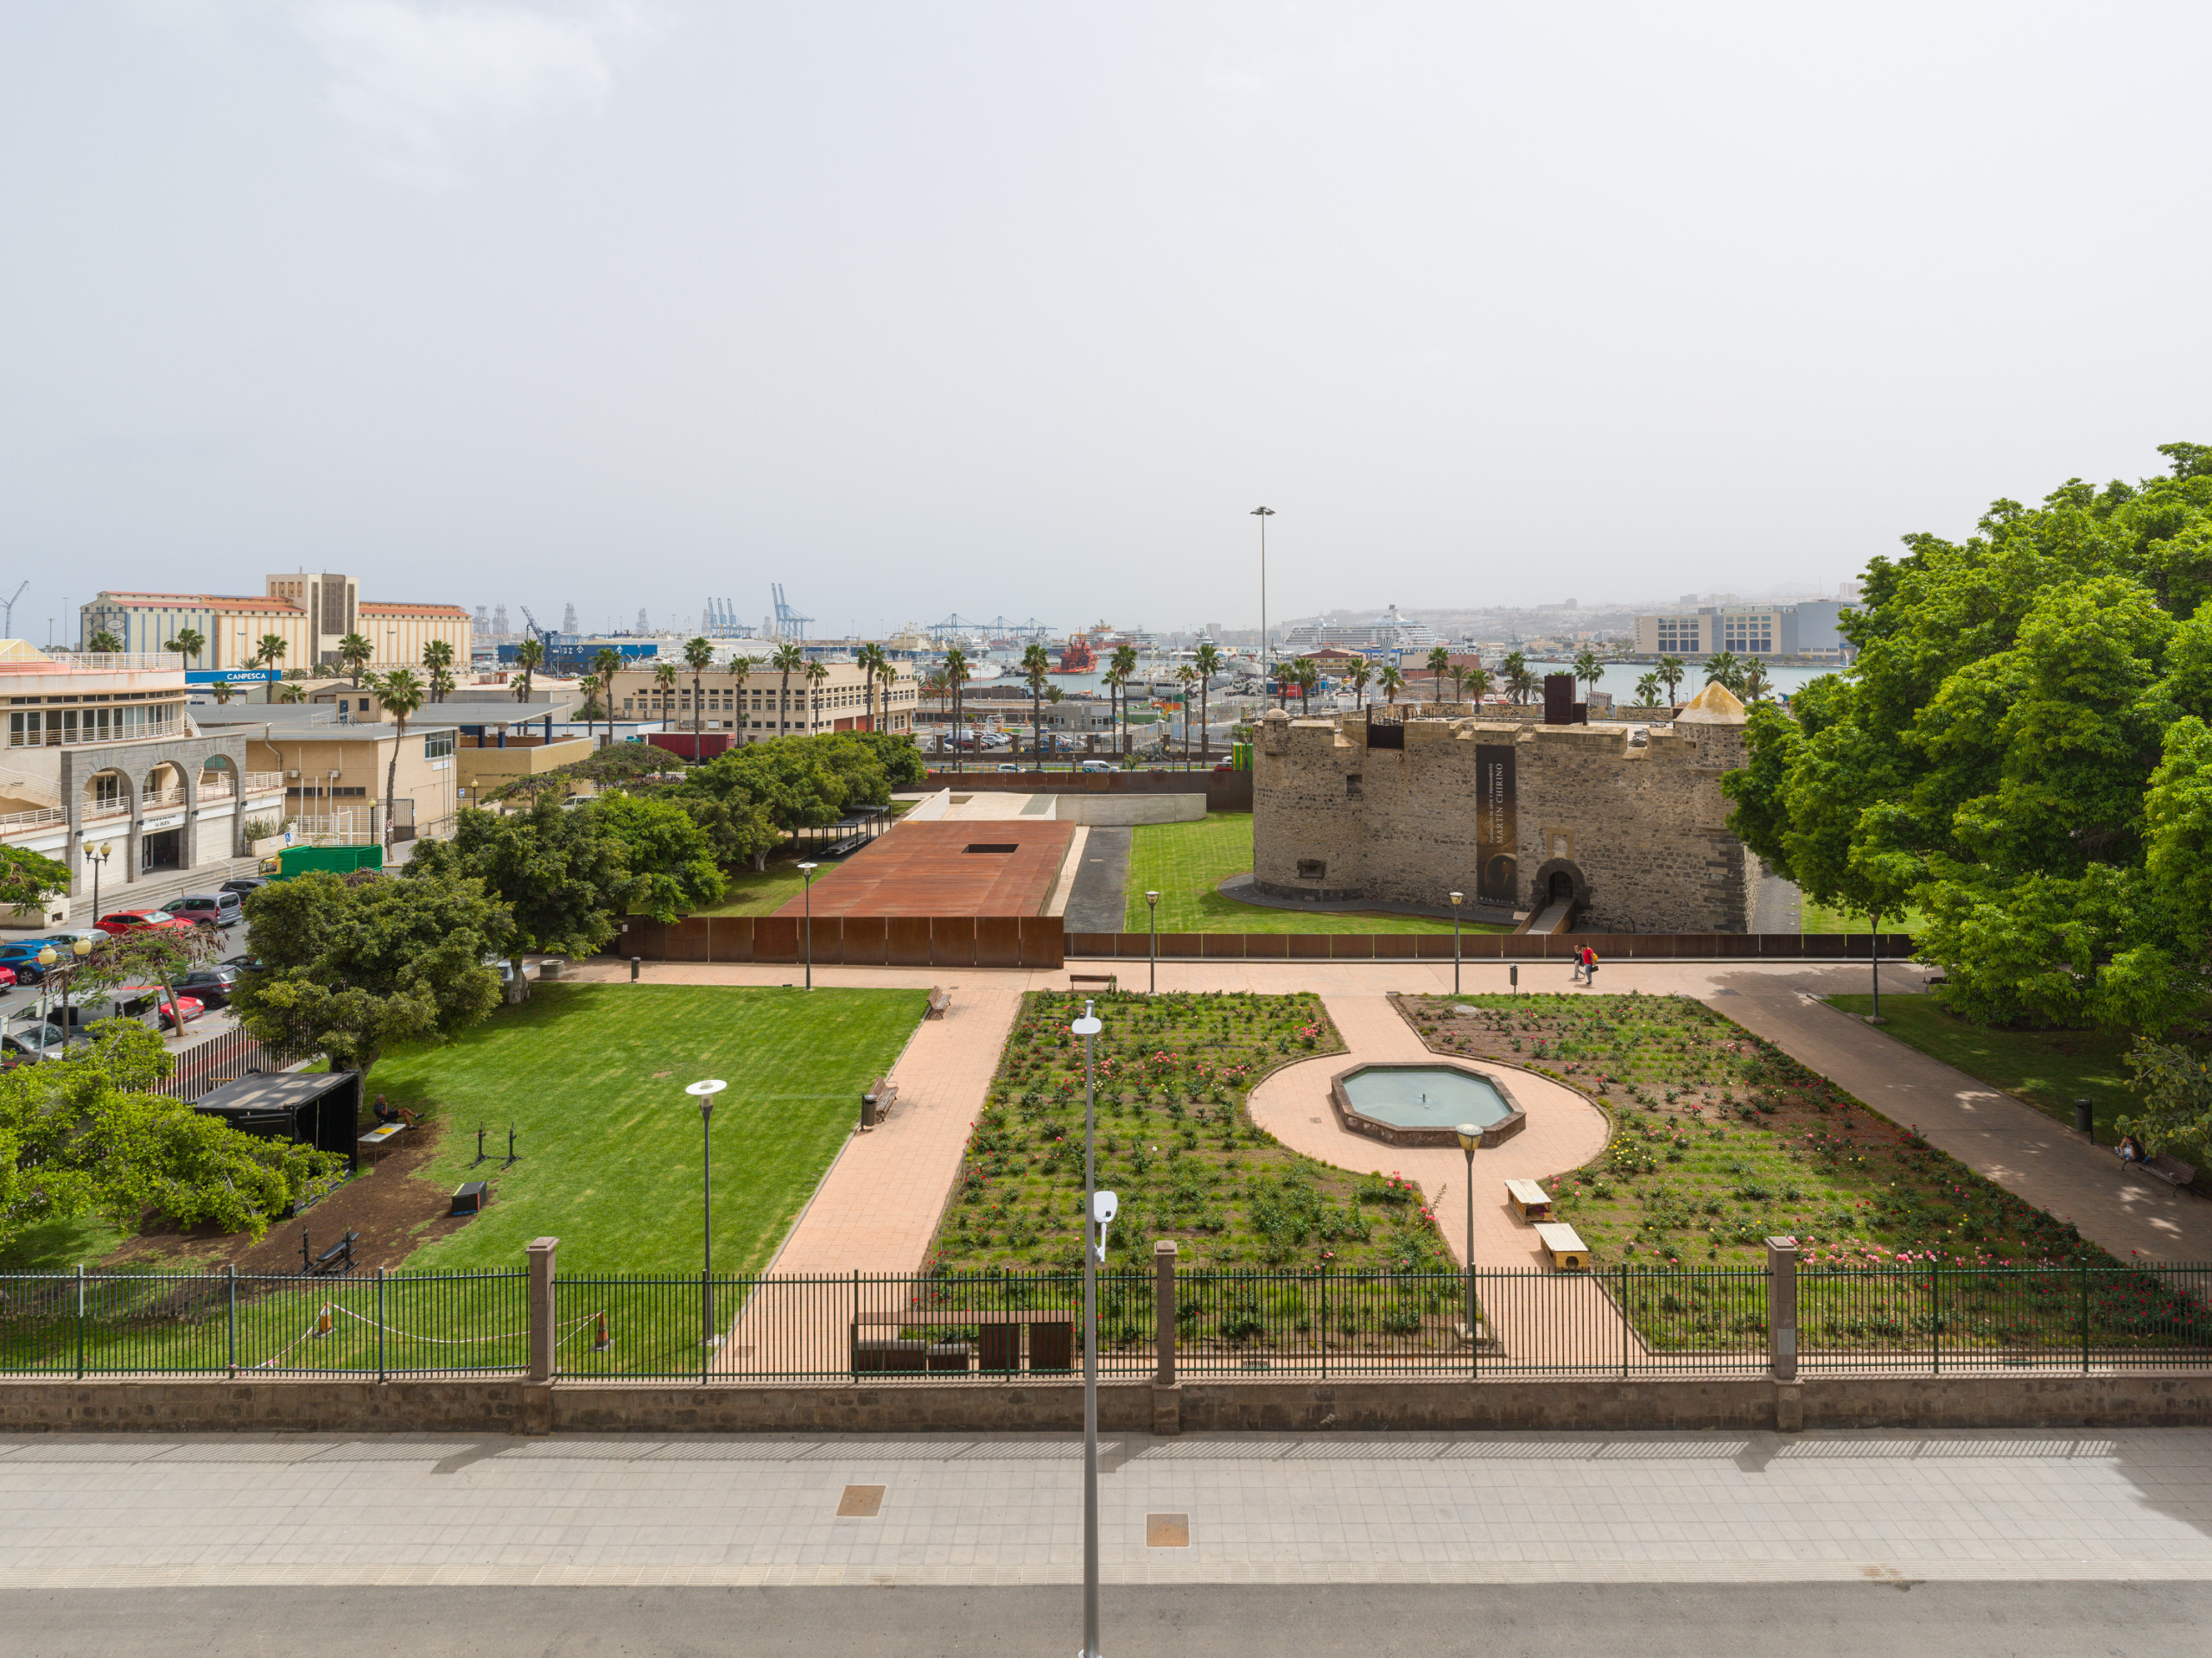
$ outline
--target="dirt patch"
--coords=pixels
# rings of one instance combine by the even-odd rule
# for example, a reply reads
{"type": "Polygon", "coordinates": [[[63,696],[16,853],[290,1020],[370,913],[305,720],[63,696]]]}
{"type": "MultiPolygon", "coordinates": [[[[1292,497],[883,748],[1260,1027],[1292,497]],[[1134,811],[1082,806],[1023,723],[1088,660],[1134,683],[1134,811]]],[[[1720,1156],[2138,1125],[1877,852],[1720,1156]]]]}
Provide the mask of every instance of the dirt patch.
{"type": "Polygon", "coordinates": [[[404,1147],[362,1170],[300,1217],[276,1223],[257,1244],[247,1234],[221,1234],[208,1227],[185,1229],[159,1217],[98,1264],[102,1267],[216,1270],[232,1264],[242,1273],[277,1274],[299,1271],[302,1228],[318,1255],[351,1229],[360,1235],[354,1247],[355,1273],[397,1267],[415,1250],[469,1223],[447,1215],[451,1194],[441,1185],[412,1177],[434,1158],[443,1133],[442,1123],[432,1119],[408,1131],[404,1147]]]}

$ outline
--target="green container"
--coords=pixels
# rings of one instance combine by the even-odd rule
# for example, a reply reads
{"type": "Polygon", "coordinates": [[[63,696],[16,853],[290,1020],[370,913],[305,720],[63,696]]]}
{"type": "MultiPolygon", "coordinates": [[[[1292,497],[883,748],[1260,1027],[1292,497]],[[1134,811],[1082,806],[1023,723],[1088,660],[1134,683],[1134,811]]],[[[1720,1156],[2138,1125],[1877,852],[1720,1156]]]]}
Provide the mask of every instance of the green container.
{"type": "Polygon", "coordinates": [[[286,880],[316,870],[346,874],[361,869],[381,870],[384,849],[378,845],[355,845],[321,847],[302,845],[283,848],[278,855],[279,869],[273,880],[286,880]]]}
{"type": "Polygon", "coordinates": [[[1231,766],[1234,771],[1249,772],[1252,770],[1252,745],[1245,741],[1231,744],[1231,766]]]}

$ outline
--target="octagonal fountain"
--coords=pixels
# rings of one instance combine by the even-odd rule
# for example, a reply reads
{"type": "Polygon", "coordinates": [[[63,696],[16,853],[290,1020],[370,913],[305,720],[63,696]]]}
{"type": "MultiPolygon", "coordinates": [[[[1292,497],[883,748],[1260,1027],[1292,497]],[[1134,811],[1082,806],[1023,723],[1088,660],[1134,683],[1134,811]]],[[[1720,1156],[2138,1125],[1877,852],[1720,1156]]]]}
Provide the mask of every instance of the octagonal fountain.
{"type": "Polygon", "coordinates": [[[1454,1064],[1425,1062],[1365,1064],[1338,1073],[1331,1079],[1330,1096],[1341,1125],[1347,1130],[1395,1146],[1457,1146],[1457,1125],[1470,1122],[1481,1128],[1481,1146],[1492,1147],[1521,1131],[1527,1119],[1500,1078],[1491,1073],[1454,1064]]]}

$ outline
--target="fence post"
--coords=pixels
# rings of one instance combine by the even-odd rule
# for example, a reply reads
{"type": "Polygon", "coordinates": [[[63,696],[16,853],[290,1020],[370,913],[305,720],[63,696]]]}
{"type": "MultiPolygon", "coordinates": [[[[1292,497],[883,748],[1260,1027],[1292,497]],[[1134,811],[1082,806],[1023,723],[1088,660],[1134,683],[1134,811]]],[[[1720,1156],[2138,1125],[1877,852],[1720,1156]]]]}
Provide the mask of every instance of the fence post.
{"type": "Polygon", "coordinates": [[[2086,1255],[2080,1264],[2082,1295],[2082,1374],[2086,1376],[2090,1369],[2091,1318],[2090,1295],[2090,1269],[2086,1255]]]}
{"type": "Polygon", "coordinates": [[[76,1349],[76,1380],[82,1382],[85,1373],[85,1353],[86,1287],[84,1266],[80,1261],[76,1267],[75,1345],[76,1349]]]}
{"type": "Polygon", "coordinates": [[[1942,1316],[1940,1264],[1931,1260],[1929,1265],[1930,1282],[1931,1374],[1941,1375],[1941,1344],[1942,1316]]]}
{"type": "Polygon", "coordinates": [[[378,1378],[380,1384],[388,1382],[388,1359],[386,1337],[386,1268],[381,1266],[378,1269],[375,1296],[377,1327],[378,1378]]]}
{"type": "Polygon", "coordinates": [[[234,1262],[226,1263],[227,1309],[226,1313],[226,1354],[228,1375],[234,1381],[238,1374],[237,1273],[234,1262]]]}
{"type": "Polygon", "coordinates": [[[526,1245],[527,1274],[526,1283],[527,1382],[534,1387],[550,1387],[555,1370],[555,1289],[557,1238],[543,1236],[526,1245]]]}
{"type": "Polygon", "coordinates": [[[1160,1435],[1179,1434],[1179,1386],[1177,1372],[1176,1268],[1179,1245],[1172,1239],[1155,1240],[1154,1252],[1157,1367],[1153,1392],[1153,1432],[1160,1435]]]}
{"type": "Polygon", "coordinates": [[[1770,1377],[1775,1386],[1775,1419],[1777,1432],[1799,1432],[1804,1425],[1802,1386],[1798,1380],[1799,1319],[1797,1272],[1799,1248],[1795,1237],[1784,1236],[1767,1239],[1770,1377]]]}

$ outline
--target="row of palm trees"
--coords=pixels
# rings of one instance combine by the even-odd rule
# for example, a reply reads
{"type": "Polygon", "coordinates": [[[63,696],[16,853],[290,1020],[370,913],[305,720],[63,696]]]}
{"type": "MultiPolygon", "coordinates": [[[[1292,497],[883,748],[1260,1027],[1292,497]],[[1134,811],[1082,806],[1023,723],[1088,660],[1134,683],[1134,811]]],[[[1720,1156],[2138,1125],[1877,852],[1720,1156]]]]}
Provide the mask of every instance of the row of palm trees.
{"type": "MultiPolygon", "coordinates": [[[[956,770],[962,769],[965,761],[959,734],[964,724],[964,685],[973,677],[973,664],[963,650],[950,648],[943,663],[922,679],[920,690],[937,700],[954,734],[956,770]]],[[[1026,648],[1020,663],[1020,676],[1032,695],[1033,765],[1041,771],[1045,754],[1042,708],[1046,703],[1058,704],[1065,699],[1060,689],[1047,683],[1053,666],[1045,645],[1033,643],[1026,648]]],[[[1109,695],[1110,718],[1117,740],[1117,753],[1127,752],[1131,686],[1140,677],[1141,660],[1135,646],[1125,644],[1116,648],[1101,678],[1109,695]]],[[[1223,674],[1228,664],[1213,643],[1199,645],[1192,661],[1175,670],[1187,697],[1195,686],[1200,702],[1200,761],[1210,759],[1210,682],[1223,674]]],[[[1188,719],[1184,746],[1188,759],[1188,719]]],[[[877,646],[864,649],[880,656],[877,646]]]]}

